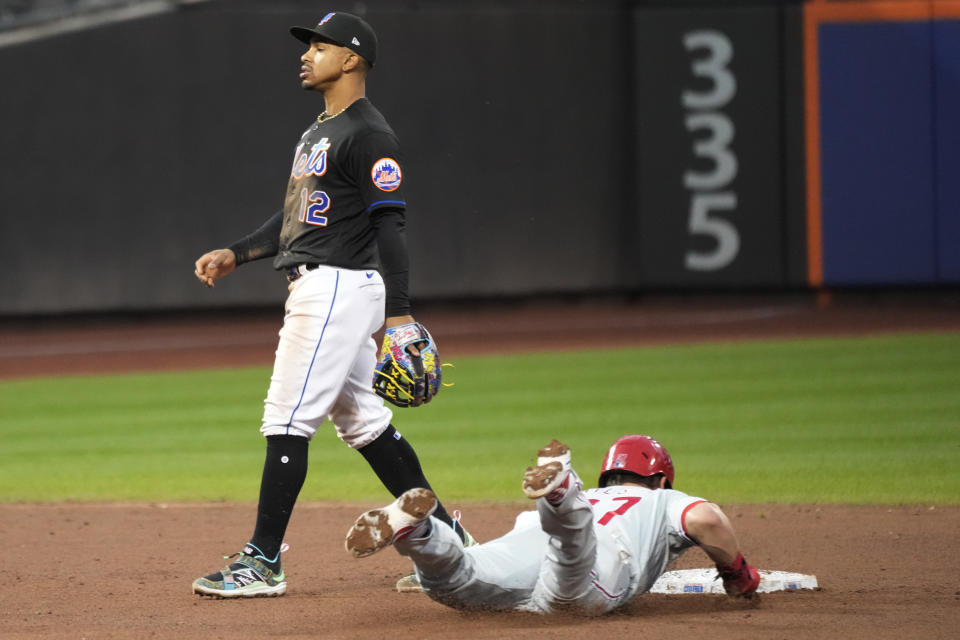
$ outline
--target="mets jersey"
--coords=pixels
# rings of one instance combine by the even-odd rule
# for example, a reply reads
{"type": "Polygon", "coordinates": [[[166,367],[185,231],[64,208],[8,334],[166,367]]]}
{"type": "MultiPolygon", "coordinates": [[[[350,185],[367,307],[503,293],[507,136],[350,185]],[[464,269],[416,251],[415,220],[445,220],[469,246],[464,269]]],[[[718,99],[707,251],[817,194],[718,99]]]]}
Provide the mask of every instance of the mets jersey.
{"type": "Polygon", "coordinates": [[[381,210],[405,211],[406,204],[403,194],[399,147],[396,136],[385,119],[368,99],[360,98],[337,116],[313,123],[303,134],[296,149],[286,192],[278,251],[274,260],[274,268],[283,269],[305,263],[314,263],[357,270],[378,268],[379,260],[374,228],[370,216],[381,210]]]}

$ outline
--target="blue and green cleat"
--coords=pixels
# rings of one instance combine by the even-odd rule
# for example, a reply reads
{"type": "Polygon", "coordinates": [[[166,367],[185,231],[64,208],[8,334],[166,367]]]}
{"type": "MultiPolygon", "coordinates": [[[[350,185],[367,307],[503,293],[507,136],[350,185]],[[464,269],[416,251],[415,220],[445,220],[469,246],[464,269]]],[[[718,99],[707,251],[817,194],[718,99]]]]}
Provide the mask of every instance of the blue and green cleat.
{"type": "Polygon", "coordinates": [[[217,598],[268,597],[285,594],[286,588],[285,576],[278,564],[276,572],[264,562],[265,558],[249,555],[254,551],[247,546],[243,552],[224,557],[236,559],[217,573],[196,579],[193,583],[193,592],[202,596],[211,596],[217,598]]]}

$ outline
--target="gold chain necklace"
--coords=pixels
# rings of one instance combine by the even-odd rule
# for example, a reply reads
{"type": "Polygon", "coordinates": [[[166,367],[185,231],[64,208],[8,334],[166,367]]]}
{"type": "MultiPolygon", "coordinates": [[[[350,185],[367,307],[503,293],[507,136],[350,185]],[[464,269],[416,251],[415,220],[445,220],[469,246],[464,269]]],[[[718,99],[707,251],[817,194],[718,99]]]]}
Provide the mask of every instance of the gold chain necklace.
{"type": "Polygon", "coordinates": [[[325,110],[320,114],[318,115],[317,120],[318,123],[322,123],[330,120],[336,117],[341,114],[345,111],[346,107],[334,114],[330,114],[325,110]]]}

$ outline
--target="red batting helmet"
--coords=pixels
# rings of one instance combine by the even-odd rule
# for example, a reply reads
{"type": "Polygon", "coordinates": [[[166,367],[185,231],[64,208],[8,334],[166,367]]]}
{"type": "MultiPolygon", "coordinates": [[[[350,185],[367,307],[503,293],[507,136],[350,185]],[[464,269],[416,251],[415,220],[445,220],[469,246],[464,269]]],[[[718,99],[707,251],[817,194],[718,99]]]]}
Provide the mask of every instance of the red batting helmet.
{"type": "Polygon", "coordinates": [[[607,453],[602,466],[598,483],[600,487],[605,487],[607,478],[611,473],[623,471],[627,471],[642,476],[650,476],[662,473],[668,481],[668,487],[672,487],[674,479],[674,467],[671,459],[665,448],[653,438],[643,435],[628,435],[620,438],[612,444],[607,453]]]}

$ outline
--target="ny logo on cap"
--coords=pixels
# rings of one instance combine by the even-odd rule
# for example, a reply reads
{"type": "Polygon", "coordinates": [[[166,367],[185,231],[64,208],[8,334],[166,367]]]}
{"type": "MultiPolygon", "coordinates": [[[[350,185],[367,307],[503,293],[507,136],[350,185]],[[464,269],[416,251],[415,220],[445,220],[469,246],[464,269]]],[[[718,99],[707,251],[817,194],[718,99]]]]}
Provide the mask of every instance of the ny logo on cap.
{"type": "Polygon", "coordinates": [[[324,24],[332,18],[335,14],[335,12],[331,12],[324,16],[318,24],[318,27],[324,24]]]}

